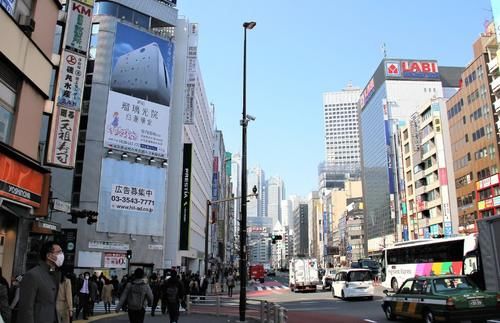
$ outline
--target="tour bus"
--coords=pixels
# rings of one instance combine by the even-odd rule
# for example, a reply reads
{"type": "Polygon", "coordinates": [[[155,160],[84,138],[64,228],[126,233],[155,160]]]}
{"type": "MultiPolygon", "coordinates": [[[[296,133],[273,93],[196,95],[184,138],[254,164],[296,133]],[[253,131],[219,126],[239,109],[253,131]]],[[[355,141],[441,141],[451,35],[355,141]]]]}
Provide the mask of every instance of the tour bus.
{"type": "MultiPolygon", "coordinates": [[[[464,256],[468,253],[477,249],[477,235],[466,235],[468,236],[434,239],[424,239],[397,243],[390,247],[385,248],[383,252],[382,267],[382,287],[391,288],[396,291],[401,283],[407,279],[419,276],[453,274],[462,274],[464,256]]],[[[476,264],[467,264],[467,266],[476,267],[476,264]]]]}

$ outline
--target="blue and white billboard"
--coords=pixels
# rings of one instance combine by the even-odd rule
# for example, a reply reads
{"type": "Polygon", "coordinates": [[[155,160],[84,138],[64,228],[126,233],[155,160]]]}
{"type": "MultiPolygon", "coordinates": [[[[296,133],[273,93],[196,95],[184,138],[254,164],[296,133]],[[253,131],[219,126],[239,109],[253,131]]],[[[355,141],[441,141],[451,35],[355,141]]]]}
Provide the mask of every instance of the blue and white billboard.
{"type": "Polygon", "coordinates": [[[105,158],[102,162],[98,213],[97,231],[129,234],[163,236],[163,223],[166,193],[165,191],[166,169],[122,161],[109,158],[105,158]]]}
{"type": "Polygon", "coordinates": [[[174,45],[170,40],[158,37],[143,31],[118,23],[116,33],[116,37],[112,55],[112,69],[106,117],[106,124],[104,140],[105,147],[117,149],[135,153],[140,155],[167,159],[169,119],[172,88],[173,59],[174,45]]]}

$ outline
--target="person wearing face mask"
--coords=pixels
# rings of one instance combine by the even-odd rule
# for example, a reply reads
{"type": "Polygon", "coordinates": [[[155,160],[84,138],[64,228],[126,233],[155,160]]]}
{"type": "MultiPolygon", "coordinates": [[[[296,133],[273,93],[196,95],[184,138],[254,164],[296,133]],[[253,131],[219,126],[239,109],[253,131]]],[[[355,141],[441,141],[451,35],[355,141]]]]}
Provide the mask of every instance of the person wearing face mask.
{"type": "Polygon", "coordinates": [[[84,278],[81,282],[80,280],[77,288],[78,292],[78,305],[76,311],[75,318],[78,319],[80,311],[83,309],[83,319],[86,320],[88,319],[89,311],[89,305],[88,307],[90,296],[90,274],[89,272],[85,272],[84,274],[84,278]]]}
{"type": "Polygon", "coordinates": [[[51,241],[43,244],[40,250],[40,261],[38,265],[26,272],[20,284],[19,303],[19,309],[17,317],[17,322],[28,323],[57,323],[56,303],[56,299],[59,287],[60,273],[56,268],[62,266],[64,259],[64,254],[59,244],[51,241]]]}

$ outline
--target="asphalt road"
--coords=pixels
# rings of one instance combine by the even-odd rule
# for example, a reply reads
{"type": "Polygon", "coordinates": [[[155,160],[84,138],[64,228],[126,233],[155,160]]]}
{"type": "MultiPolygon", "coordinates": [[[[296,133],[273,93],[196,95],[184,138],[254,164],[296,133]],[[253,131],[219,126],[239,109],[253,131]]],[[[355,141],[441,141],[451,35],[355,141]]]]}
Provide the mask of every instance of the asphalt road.
{"type": "MultiPolygon", "coordinates": [[[[319,285],[316,293],[294,293],[287,289],[269,289],[253,291],[249,293],[248,298],[261,299],[278,303],[283,306],[288,310],[289,323],[312,321],[316,323],[337,321],[341,322],[391,322],[386,319],[381,307],[383,287],[376,287],[376,292],[373,300],[352,300],[346,301],[336,298],[334,299],[330,291],[323,291],[319,285]]],[[[266,282],[257,286],[275,286],[279,285],[288,286],[288,273],[278,273],[276,277],[266,277],[266,282]]]]}

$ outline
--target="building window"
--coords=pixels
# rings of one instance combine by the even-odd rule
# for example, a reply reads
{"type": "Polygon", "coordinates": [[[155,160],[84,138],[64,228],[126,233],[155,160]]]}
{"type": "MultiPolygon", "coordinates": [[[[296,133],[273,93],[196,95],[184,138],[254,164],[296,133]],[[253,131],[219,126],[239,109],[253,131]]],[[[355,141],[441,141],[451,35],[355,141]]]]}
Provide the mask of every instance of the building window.
{"type": "Polygon", "coordinates": [[[0,141],[6,143],[10,143],[11,136],[10,136],[15,113],[15,108],[17,96],[17,90],[19,82],[19,79],[15,72],[2,61],[0,59],[0,141]]]}

